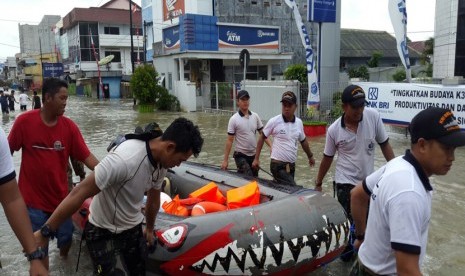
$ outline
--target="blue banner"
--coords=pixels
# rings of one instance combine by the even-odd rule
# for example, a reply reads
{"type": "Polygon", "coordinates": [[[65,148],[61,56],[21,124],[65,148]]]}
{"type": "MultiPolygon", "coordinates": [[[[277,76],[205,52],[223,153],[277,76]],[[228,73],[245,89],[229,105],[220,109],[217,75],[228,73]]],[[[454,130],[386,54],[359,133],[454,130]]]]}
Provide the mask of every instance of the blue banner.
{"type": "Polygon", "coordinates": [[[164,29],[163,30],[163,45],[165,49],[166,50],[170,50],[179,49],[180,47],[180,41],[179,25],[178,25],[164,29]]]}
{"type": "Polygon", "coordinates": [[[336,22],[336,0],[308,0],[308,13],[307,15],[308,21],[315,22],[329,22],[333,23],[336,22]]]}
{"type": "Polygon", "coordinates": [[[229,25],[218,25],[219,30],[218,37],[218,43],[219,49],[228,49],[233,48],[242,49],[247,48],[249,51],[255,49],[266,50],[270,50],[274,52],[279,52],[279,28],[269,28],[229,25]]]}
{"type": "Polygon", "coordinates": [[[43,77],[47,78],[52,77],[59,77],[63,75],[64,73],[64,68],[62,63],[42,63],[43,73],[43,77]]]}

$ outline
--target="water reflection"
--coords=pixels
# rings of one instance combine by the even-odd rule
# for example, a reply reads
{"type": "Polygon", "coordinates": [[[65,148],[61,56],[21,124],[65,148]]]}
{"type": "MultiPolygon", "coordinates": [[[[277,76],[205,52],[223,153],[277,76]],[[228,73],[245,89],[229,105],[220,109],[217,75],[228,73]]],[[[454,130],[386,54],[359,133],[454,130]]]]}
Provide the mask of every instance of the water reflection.
{"type": "MultiPolygon", "coordinates": [[[[70,96],[65,114],[74,120],[79,126],[86,142],[98,159],[102,159],[106,154],[106,148],[109,142],[118,134],[132,132],[136,125],[142,125],[156,120],[163,130],[177,117],[183,116],[191,120],[198,125],[205,140],[203,151],[195,161],[216,165],[220,165],[222,161],[224,145],[227,134],[228,115],[218,115],[198,112],[194,113],[141,113],[134,111],[132,100],[120,100],[98,101],[91,99],[70,96]]],[[[447,176],[433,177],[435,192],[426,261],[423,270],[427,275],[462,275],[465,268],[465,224],[463,220],[463,216],[465,205],[465,187],[463,183],[465,172],[462,167],[465,162],[465,150],[461,148],[456,151],[456,160],[454,166],[447,176]]],[[[7,223],[3,212],[0,212],[0,256],[4,269],[0,271],[0,275],[27,275],[28,266],[16,239],[12,238],[13,234],[7,223]]],[[[79,267],[79,272],[74,274],[79,248],[79,238],[76,234],[74,243],[68,260],[60,260],[56,244],[52,242],[50,263],[52,275],[90,275],[92,271],[87,249],[83,247],[79,267]]],[[[324,136],[310,139],[311,150],[315,153],[317,164],[315,168],[310,168],[303,152],[299,147],[299,155],[296,165],[296,182],[305,186],[312,187],[322,155],[325,140],[324,136]]],[[[336,260],[313,275],[346,275],[350,265],[336,260]]],[[[409,143],[408,139],[402,134],[391,134],[391,143],[396,155],[403,154],[409,143]]],[[[7,134],[19,111],[2,117],[2,124],[7,134]]],[[[325,192],[332,194],[332,177],[334,170],[334,165],[326,177],[323,188],[325,192]]],[[[261,158],[261,163],[265,171],[269,171],[269,149],[265,146],[261,158]]],[[[378,147],[375,157],[376,168],[380,166],[385,162],[378,147]]],[[[20,153],[15,153],[14,158],[15,165],[19,173],[20,153]]],[[[270,178],[265,172],[261,171],[260,176],[270,178]]],[[[230,164],[234,169],[234,163],[231,159],[230,164]]]]}

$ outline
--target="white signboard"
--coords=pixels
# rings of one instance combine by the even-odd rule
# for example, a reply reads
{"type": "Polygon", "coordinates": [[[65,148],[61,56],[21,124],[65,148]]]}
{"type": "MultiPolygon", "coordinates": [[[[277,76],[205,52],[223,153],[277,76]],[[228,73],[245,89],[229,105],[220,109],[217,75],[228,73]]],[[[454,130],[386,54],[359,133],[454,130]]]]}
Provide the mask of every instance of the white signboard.
{"type": "Polygon", "coordinates": [[[427,84],[394,83],[354,82],[354,84],[361,86],[364,90],[367,96],[368,106],[377,109],[381,116],[384,123],[403,126],[408,126],[411,120],[418,112],[431,106],[446,108],[450,109],[454,114],[461,129],[465,129],[465,85],[448,86],[427,84]]]}

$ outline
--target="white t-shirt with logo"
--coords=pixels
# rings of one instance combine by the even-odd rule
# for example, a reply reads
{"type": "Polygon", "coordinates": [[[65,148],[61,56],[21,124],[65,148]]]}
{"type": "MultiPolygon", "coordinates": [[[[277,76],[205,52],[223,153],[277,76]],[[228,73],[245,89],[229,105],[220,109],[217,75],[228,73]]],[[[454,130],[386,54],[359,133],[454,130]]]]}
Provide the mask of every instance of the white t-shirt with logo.
{"type": "Polygon", "coordinates": [[[374,171],[374,155],[376,144],[381,144],[386,142],[389,138],[385,130],[383,123],[379,114],[376,110],[369,108],[365,108],[363,112],[362,119],[359,123],[357,133],[348,130],[345,126],[343,116],[339,118],[328,128],[325,145],[324,155],[332,157],[337,153],[336,167],[335,172],[335,179],[336,183],[345,183],[355,185],[363,180],[367,176],[374,171]]]}
{"type": "Polygon", "coordinates": [[[235,150],[248,156],[254,156],[256,153],[256,146],[257,142],[256,135],[257,131],[263,129],[263,124],[257,113],[249,111],[249,113],[246,117],[240,110],[230,118],[228,125],[228,135],[235,135],[235,150]]]}
{"type": "Polygon", "coordinates": [[[266,137],[272,136],[273,138],[271,158],[272,159],[284,162],[293,163],[297,160],[297,155],[298,145],[306,139],[304,131],[303,124],[301,119],[296,117],[294,121],[285,121],[285,120],[282,114],[280,114],[270,119],[264,127],[263,132],[266,137]]]}
{"type": "Polygon", "coordinates": [[[432,188],[427,177],[420,166],[411,153],[407,152],[405,156],[395,158],[366,178],[363,184],[364,189],[370,196],[370,207],[364,241],[359,250],[358,255],[362,263],[375,273],[383,275],[393,275],[397,274],[395,250],[420,255],[420,265],[425,255],[428,236],[428,228],[431,215],[432,188]]]}

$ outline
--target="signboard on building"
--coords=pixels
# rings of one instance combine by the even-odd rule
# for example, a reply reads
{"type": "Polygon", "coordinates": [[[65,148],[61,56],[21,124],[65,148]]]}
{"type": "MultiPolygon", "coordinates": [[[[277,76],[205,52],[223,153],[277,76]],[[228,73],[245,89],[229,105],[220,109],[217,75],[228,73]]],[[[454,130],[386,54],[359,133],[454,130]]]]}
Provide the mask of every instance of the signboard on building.
{"type": "Polygon", "coordinates": [[[222,24],[218,23],[218,43],[219,51],[232,50],[230,49],[235,48],[239,51],[245,48],[251,52],[255,51],[276,53],[279,52],[280,31],[279,27],[269,27],[249,25],[227,24],[222,24]]]}
{"type": "Polygon", "coordinates": [[[307,15],[308,21],[315,22],[329,22],[333,23],[336,22],[336,0],[308,0],[308,13],[307,15]]]}
{"type": "Polygon", "coordinates": [[[461,129],[465,129],[465,85],[448,86],[440,85],[423,84],[401,83],[379,83],[361,82],[356,84],[363,88],[367,96],[368,106],[377,109],[384,123],[405,126],[407,126],[415,115],[422,110],[432,106],[451,109],[454,114],[461,129]]]}
{"type": "Polygon", "coordinates": [[[170,20],[176,18],[185,13],[185,0],[163,0],[163,20],[165,21],[170,20]]]}
{"type": "Polygon", "coordinates": [[[63,75],[64,73],[64,68],[62,63],[42,63],[43,72],[43,76],[44,78],[53,77],[59,77],[63,75]]]}
{"type": "Polygon", "coordinates": [[[165,51],[170,52],[174,50],[175,50],[179,51],[180,45],[180,40],[179,25],[177,25],[164,29],[163,30],[163,46],[165,51]]]}

